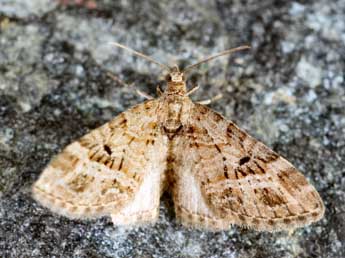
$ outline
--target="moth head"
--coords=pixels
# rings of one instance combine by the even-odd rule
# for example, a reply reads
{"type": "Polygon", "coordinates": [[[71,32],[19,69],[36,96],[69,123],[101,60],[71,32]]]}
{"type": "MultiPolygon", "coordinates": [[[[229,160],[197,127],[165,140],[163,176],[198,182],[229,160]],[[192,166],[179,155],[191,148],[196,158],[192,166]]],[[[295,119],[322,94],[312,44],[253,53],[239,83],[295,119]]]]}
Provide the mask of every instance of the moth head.
{"type": "Polygon", "coordinates": [[[183,83],[185,80],[184,73],[180,71],[177,65],[176,65],[172,68],[171,68],[169,73],[167,74],[166,79],[167,82],[178,83],[183,83]]]}

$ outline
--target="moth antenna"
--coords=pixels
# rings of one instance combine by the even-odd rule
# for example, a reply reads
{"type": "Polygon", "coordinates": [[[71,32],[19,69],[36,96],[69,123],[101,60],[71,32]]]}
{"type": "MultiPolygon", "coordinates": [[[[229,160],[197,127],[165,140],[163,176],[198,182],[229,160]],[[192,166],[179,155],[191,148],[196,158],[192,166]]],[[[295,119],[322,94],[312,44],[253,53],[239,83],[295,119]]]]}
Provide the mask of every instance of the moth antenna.
{"type": "Polygon", "coordinates": [[[216,58],[226,55],[228,55],[235,52],[247,49],[250,49],[250,46],[244,45],[242,46],[226,50],[201,60],[198,62],[192,65],[186,67],[183,71],[185,73],[200,65],[200,64],[208,62],[216,58]]]}
{"type": "Polygon", "coordinates": [[[164,64],[160,63],[152,58],[144,54],[134,50],[126,46],[116,42],[111,42],[108,44],[111,44],[115,46],[123,49],[128,51],[137,56],[145,59],[160,66],[164,69],[170,71],[171,69],[171,68],[164,64]]]}

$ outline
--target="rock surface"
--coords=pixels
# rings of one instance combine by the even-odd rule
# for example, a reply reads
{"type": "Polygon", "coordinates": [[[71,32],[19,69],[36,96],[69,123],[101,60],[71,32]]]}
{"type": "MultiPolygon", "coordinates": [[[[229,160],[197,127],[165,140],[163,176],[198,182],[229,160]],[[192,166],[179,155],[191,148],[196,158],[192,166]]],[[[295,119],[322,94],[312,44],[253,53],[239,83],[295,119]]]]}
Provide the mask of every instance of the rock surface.
{"type": "Polygon", "coordinates": [[[345,7],[343,0],[291,1],[231,1],[220,0],[216,1],[96,1],[0,0],[0,257],[335,257],[345,257],[345,85],[344,81],[345,7]],[[109,41],[117,41],[150,55],[164,63],[190,64],[202,57],[230,47],[246,44],[253,46],[250,50],[203,65],[190,76],[190,85],[197,83],[202,87],[192,98],[199,99],[223,93],[224,97],[211,106],[287,158],[306,175],[319,191],[326,205],[326,216],[319,222],[291,233],[262,233],[235,227],[225,232],[216,233],[184,228],[175,221],[172,203],[168,195],[163,195],[159,220],[155,225],[132,229],[115,228],[107,218],[91,221],[75,221],[55,215],[32,200],[30,193],[30,187],[52,156],[69,143],[133,105],[142,101],[130,84],[150,94],[155,94],[155,87],[163,78],[157,66],[110,47],[109,41]],[[108,72],[115,74],[119,79],[115,81],[108,76],[108,72]]]}

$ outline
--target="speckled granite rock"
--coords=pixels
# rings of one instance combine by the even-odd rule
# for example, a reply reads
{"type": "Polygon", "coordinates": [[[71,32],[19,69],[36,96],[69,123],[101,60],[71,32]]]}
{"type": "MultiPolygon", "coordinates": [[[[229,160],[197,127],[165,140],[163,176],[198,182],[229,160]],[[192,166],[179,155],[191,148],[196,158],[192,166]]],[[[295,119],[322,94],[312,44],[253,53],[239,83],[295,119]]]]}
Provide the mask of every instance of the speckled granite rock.
{"type": "Polygon", "coordinates": [[[345,87],[344,82],[345,6],[343,0],[327,1],[323,0],[298,2],[265,0],[261,1],[217,1],[145,1],[96,1],[96,6],[77,5],[45,0],[26,1],[18,0],[0,0],[0,257],[345,257],[345,225],[345,87]],[[89,130],[102,124],[130,106],[141,101],[133,89],[110,79],[106,72],[111,71],[121,80],[151,94],[155,93],[155,85],[163,79],[158,68],[144,60],[135,58],[109,46],[108,41],[118,41],[151,55],[162,62],[187,64],[211,53],[246,43],[252,45],[252,50],[202,66],[191,77],[190,84],[197,82],[202,87],[193,97],[197,99],[223,92],[224,98],[211,106],[286,157],[300,169],[318,189],[325,202],[326,212],[325,218],[316,224],[297,230],[291,235],[284,233],[260,233],[235,227],[226,232],[214,233],[184,228],[175,221],[170,196],[163,195],[160,218],[157,224],[143,228],[127,229],[114,227],[107,218],[91,221],[73,221],[53,214],[33,201],[30,196],[30,187],[51,157],[67,144],[89,130]]]}

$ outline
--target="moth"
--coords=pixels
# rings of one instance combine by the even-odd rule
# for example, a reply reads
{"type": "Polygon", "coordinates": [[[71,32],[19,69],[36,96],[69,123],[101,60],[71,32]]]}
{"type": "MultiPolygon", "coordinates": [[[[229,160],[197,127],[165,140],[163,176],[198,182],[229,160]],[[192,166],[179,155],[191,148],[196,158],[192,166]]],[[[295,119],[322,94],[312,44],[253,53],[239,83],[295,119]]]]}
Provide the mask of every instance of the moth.
{"type": "Polygon", "coordinates": [[[53,211],[70,218],[81,219],[97,218],[103,216],[111,216],[114,225],[140,225],[154,222],[158,219],[160,195],[165,191],[171,191],[177,219],[184,225],[211,230],[227,230],[233,224],[261,231],[289,230],[309,224],[322,218],[324,213],[324,205],[317,191],[296,168],[285,159],[259,141],[249,135],[232,122],[202,104],[192,102],[189,96],[197,88],[187,91],[185,74],[193,68],[214,58],[247,48],[247,46],[231,49],[209,57],[181,71],[177,66],[171,68],[120,44],[114,43],[118,47],[128,50],[135,54],[159,65],[167,71],[165,92],[158,90],[159,97],[150,99],[120,114],[111,121],[87,134],[69,145],[50,162],[33,186],[33,196],[39,203],[53,211]]]}

